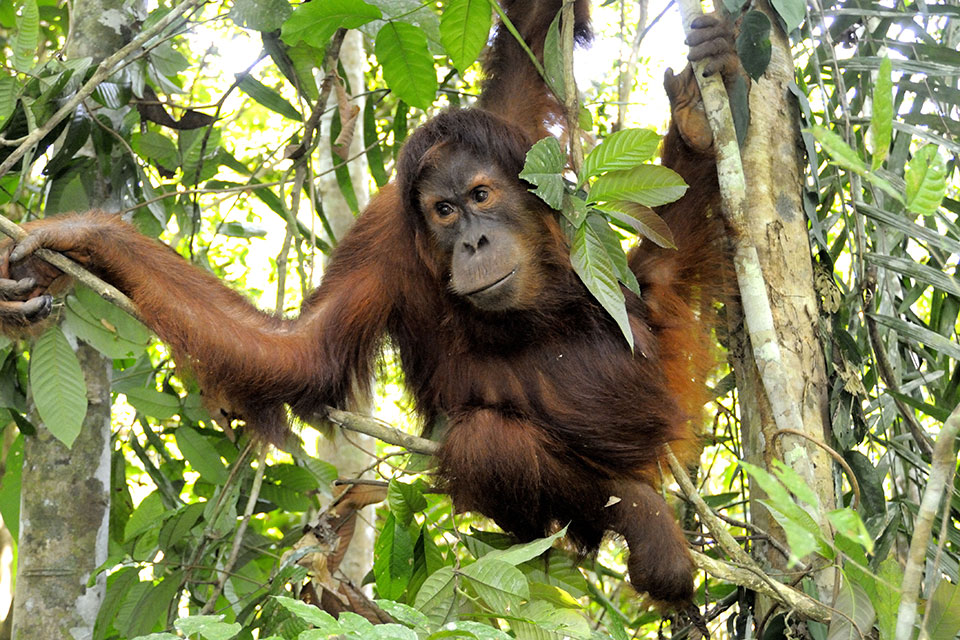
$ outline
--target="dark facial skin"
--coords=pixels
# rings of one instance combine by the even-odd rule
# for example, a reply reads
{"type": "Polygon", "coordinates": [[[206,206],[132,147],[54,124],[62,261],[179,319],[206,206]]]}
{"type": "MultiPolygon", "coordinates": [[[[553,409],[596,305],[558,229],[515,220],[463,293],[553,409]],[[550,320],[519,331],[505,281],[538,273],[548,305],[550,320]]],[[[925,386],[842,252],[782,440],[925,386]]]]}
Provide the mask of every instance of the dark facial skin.
{"type": "Polygon", "coordinates": [[[530,308],[540,288],[541,274],[535,255],[536,239],[543,233],[542,212],[530,208],[531,196],[517,179],[506,176],[495,163],[484,161],[464,152],[441,150],[421,175],[419,182],[420,207],[435,245],[449,265],[450,289],[480,309],[494,311],[530,308]]]}

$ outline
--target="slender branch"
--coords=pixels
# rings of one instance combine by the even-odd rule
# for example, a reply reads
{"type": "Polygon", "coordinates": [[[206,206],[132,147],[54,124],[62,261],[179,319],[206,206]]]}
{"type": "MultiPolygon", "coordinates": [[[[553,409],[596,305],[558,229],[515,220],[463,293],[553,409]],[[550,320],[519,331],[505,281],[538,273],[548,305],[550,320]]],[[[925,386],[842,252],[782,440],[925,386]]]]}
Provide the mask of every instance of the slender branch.
{"type": "Polygon", "coordinates": [[[261,445],[258,465],[244,512],[243,517],[235,533],[230,555],[220,571],[221,574],[214,591],[201,610],[203,616],[213,611],[217,601],[224,588],[226,582],[232,575],[242,545],[243,537],[258,501],[266,466],[266,457],[269,447],[265,445],[261,445]]]}
{"type": "MultiPolygon", "coordinates": [[[[47,249],[42,248],[36,250],[33,255],[37,256],[98,293],[99,295],[135,317],[140,317],[132,300],[114,286],[100,279],[72,260],[61,254],[47,249]]],[[[20,241],[28,234],[25,230],[5,217],[0,215],[0,230],[15,241],[20,241]]]]}
{"type": "Polygon", "coordinates": [[[957,405],[944,423],[934,446],[931,470],[921,500],[909,549],[901,587],[901,600],[898,612],[895,639],[900,640],[910,640],[913,636],[918,606],[918,600],[924,571],[926,554],[939,504],[947,488],[954,484],[947,481],[955,471],[956,457],[954,446],[957,435],[960,430],[960,405],[957,405]]]}
{"type": "Polygon", "coordinates": [[[686,472],[669,447],[665,445],[666,459],[673,475],[687,499],[692,503],[701,520],[730,558],[743,565],[752,566],[754,562],[727,530],[723,524],[704,501],[689,478],[686,472]]]}
{"type": "Polygon", "coordinates": [[[439,450],[440,446],[437,442],[405,433],[386,424],[374,418],[332,408],[328,408],[326,416],[329,420],[346,429],[369,435],[389,444],[403,447],[412,452],[427,455],[435,455],[439,450]]]}
{"type": "Polygon", "coordinates": [[[189,10],[205,2],[205,0],[185,0],[160,20],[140,33],[126,45],[100,63],[91,78],[80,87],[75,94],[65,101],[62,107],[53,114],[47,121],[24,138],[22,143],[0,164],[0,177],[4,176],[28,151],[42,140],[54,127],[71,114],[81,102],[93,93],[100,84],[125,63],[125,58],[145,44],[149,40],[168,26],[189,10]]]}
{"type": "Polygon", "coordinates": [[[720,561],[695,551],[691,551],[694,563],[698,568],[723,581],[743,586],[763,594],[781,603],[790,609],[798,612],[807,618],[825,623],[829,621],[831,616],[830,609],[821,603],[800,591],[784,585],[779,585],[766,576],[757,574],[754,569],[740,567],[720,561]]]}
{"type": "MultiPolygon", "coordinates": [[[[724,84],[720,74],[704,77],[703,70],[706,60],[692,63],[701,92],[704,108],[713,134],[717,160],[717,169],[724,216],[731,227],[735,247],[733,260],[739,286],[744,317],[749,334],[757,367],[778,429],[804,431],[798,408],[802,405],[789,392],[788,378],[782,360],[771,308],[756,247],[749,241],[750,235],[745,213],[747,208],[746,186],[737,138],[724,84]]],[[[685,31],[689,34],[691,21],[702,14],[700,0],[679,0],[685,31]]]]}
{"type": "Polygon", "coordinates": [[[579,111],[580,107],[578,91],[575,80],[573,62],[574,36],[574,0],[564,0],[561,11],[562,33],[561,33],[564,89],[565,97],[564,106],[567,134],[569,141],[571,169],[578,174],[583,162],[583,150],[579,124],[579,111]]]}

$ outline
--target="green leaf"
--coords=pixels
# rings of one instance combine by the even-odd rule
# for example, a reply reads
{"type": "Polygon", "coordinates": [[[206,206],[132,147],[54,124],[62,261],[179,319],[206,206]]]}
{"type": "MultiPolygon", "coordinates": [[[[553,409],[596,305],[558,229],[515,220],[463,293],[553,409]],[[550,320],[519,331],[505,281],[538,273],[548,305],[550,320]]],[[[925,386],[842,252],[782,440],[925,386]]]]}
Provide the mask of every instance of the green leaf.
{"type": "Polygon", "coordinates": [[[425,110],[432,104],[438,85],[433,60],[428,48],[427,39],[422,30],[410,24],[399,22],[387,22],[381,28],[375,39],[375,53],[382,67],[384,79],[390,89],[402,100],[411,105],[425,110]]]}
{"type": "Polygon", "coordinates": [[[40,25],[40,17],[36,0],[22,0],[14,34],[9,43],[12,49],[13,57],[12,61],[14,69],[25,74],[32,69],[39,45],[40,25]]]}
{"type": "Polygon", "coordinates": [[[440,17],[439,29],[441,42],[454,65],[461,74],[476,60],[487,41],[491,25],[491,9],[489,0],[452,0],[446,3],[440,17]]]}
{"type": "Polygon", "coordinates": [[[369,169],[378,187],[382,187],[390,181],[386,172],[377,129],[376,116],[375,112],[376,100],[374,95],[368,95],[365,101],[363,119],[363,130],[364,142],[369,169]]]}
{"type": "Polygon", "coordinates": [[[180,426],[176,432],[177,444],[186,459],[194,469],[208,482],[219,485],[225,484],[229,475],[228,471],[215,448],[211,445],[207,439],[190,426],[180,426]]]}
{"type": "Polygon", "coordinates": [[[248,74],[237,74],[238,82],[237,86],[254,100],[265,107],[293,121],[302,121],[302,116],[299,111],[276,91],[263,84],[248,74]]]}
{"type": "Polygon", "coordinates": [[[909,211],[922,215],[931,215],[935,214],[945,194],[946,186],[946,169],[945,164],[935,145],[926,145],[915,153],[907,166],[905,175],[906,191],[906,206],[909,211]]]}
{"type": "Polygon", "coordinates": [[[842,581],[838,595],[833,607],[843,614],[831,616],[831,622],[828,629],[828,640],[862,640],[862,632],[866,633],[872,628],[875,618],[875,612],[865,591],[861,586],[844,577],[842,581]]]}
{"type": "Polygon", "coordinates": [[[587,218],[587,222],[600,239],[615,269],[618,280],[637,296],[641,296],[639,284],[634,273],[629,268],[626,255],[622,247],[620,234],[614,231],[603,217],[598,215],[591,215],[587,218]]]}
{"type": "Polygon", "coordinates": [[[477,592],[477,594],[497,612],[515,613],[522,601],[530,598],[530,589],[526,578],[519,569],[508,563],[494,558],[484,557],[476,562],[463,568],[461,572],[477,592]]]}
{"type": "Polygon", "coordinates": [[[15,109],[19,93],[19,85],[15,77],[4,75],[0,75],[0,131],[2,131],[5,124],[15,109]]]}
{"type": "Polygon", "coordinates": [[[960,360],[960,345],[950,339],[923,326],[894,317],[880,314],[870,314],[876,321],[885,326],[898,332],[901,339],[907,339],[937,350],[956,360],[960,360]]]}
{"type": "Polygon", "coordinates": [[[872,114],[870,130],[872,142],[872,168],[875,170],[881,167],[884,160],[887,157],[892,137],[893,120],[894,114],[892,76],[892,65],[889,58],[884,58],[880,64],[873,91],[872,114]]]}
{"type": "Polygon", "coordinates": [[[55,326],[47,330],[34,344],[31,353],[29,376],[34,402],[42,420],[51,433],[69,449],[80,431],[87,408],[86,386],[78,359],[63,333],[55,326]]]}
{"type": "Polygon", "coordinates": [[[234,0],[229,13],[230,18],[240,27],[263,32],[271,32],[281,28],[284,22],[291,14],[292,10],[288,0],[234,0]]]}
{"type": "Polygon", "coordinates": [[[273,597],[275,601],[300,619],[315,627],[323,633],[332,634],[341,632],[340,624],[329,614],[317,607],[295,599],[284,596],[275,595],[273,597]]]}
{"type": "Polygon", "coordinates": [[[165,511],[161,494],[155,491],[144,498],[133,512],[125,525],[123,540],[128,542],[145,532],[162,524],[165,511]]]}
{"type": "Polygon", "coordinates": [[[412,575],[413,543],[407,528],[397,521],[395,516],[391,513],[388,517],[375,544],[373,572],[376,580],[377,588],[380,597],[392,600],[400,599],[406,589],[412,575]]]}
{"type": "Polygon", "coordinates": [[[817,494],[809,487],[804,479],[793,469],[778,459],[774,459],[772,465],[774,473],[781,483],[798,498],[815,509],[819,511],[819,500],[817,494]]]}
{"type": "Polygon", "coordinates": [[[589,201],[593,202],[628,201],[652,207],[661,205],[678,200],[687,191],[687,185],[677,173],[666,167],[659,165],[642,165],[632,169],[609,172],[597,178],[590,190],[589,201]]]}
{"type": "Polygon", "coordinates": [[[408,526],[412,521],[414,513],[424,510],[427,506],[427,502],[419,486],[412,484],[403,483],[395,479],[388,484],[387,498],[391,511],[404,526],[408,526]]]}
{"type": "Polygon", "coordinates": [[[815,126],[809,130],[833,162],[845,169],[853,172],[866,178],[889,195],[898,201],[903,203],[903,196],[887,181],[878,175],[867,170],[865,162],[858,153],[854,150],[837,134],[825,128],[815,126]]]}
{"type": "Polygon", "coordinates": [[[754,81],[758,81],[768,67],[772,52],[772,45],[769,37],[771,28],[770,20],[763,12],[756,10],[750,10],[742,17],[740,31],[736,41],[736,48],[744,69],[754,81]]]}
{"type": "Polygon", "coordinates": [[[226,623],[222,622],[224,615],[198,615],[178,619],[173,625],[187,636],[198,634],[206,640],[228,640],[236,635],[241,629],[241,625],[237,623],[226,623]]]}
{"type": "Polygon", "coordinates": [[[496,559],[512,565],[517,565],[521,563],[526,562],[541,555],[553,546],[554,542],[566,535],[567,528],[566,526],[550,536],[526,543],[515,545],[503,550],[494,550],[482,557],[485,558],[496,559]]]}
{"type": "Polygon", "coordinates": [[[594,297],[616,322],[632,350],[634,343],[628,315],[625,306],[625,299],[619,284],[615,267],[608,254],[601,239],[591,225],[585,224],[575,231],[571,248],[571,264],[577,274],[594,297]]]}
{"type": "Polygon", "coordinates": [[[565,168],[565,156],[559,141],[552,137],[546,137],[535,143],[527,153],[523,170],[518,177],[536,186],[532,191],[550,207],[558,210],[562,208],[565,189],[562,173],[565,168]]]}
{"type": "MultiPolygon", "coordinates": [[[[903,570],[895,559],[887,558],[880,565],[877,573],[876,592],[874,604],[878,619],[877,624],[881,640],[894,640],[897,616],[900,602],[900,587],[902,579],[903,570]]],[[[930,640],[934,638],[933,633],[930,640]]]]}
{"type": "Polygon", "coordinates": [[[929,610],[926,629],[929,640],[954,640],[960,630],[960,586],[952,584],[948,580],[941,578],[928,604],[929,610]]]}
{"type": "Polygon", "coordinates": [[[650,207],[627,201],[614,201],[596,206],[596,208],[608,215],[612,219],[632,229],[638,234],[650,240],[659,246],[671,249],[677,249],[674,241],[672,232],[666,222],[650,207]]]}
{"type": "Polygon", "coordinates": [[[303,40],[308,44],[322,50],[326,49],[330,39],[338,28],[353,29],[382,17],[380,9],[361,0],[324,0],[320,2],[301,3],[283,24],[281,34],[283,41],[292,46],[303,40]]]}
{"type": "Polygon", "coordinates": [[[73,295],[66,298],[66,308],[65,325],[80,338],[111,359],[137,357],[144,351],[150,340],[151,332],[135,318],[103,298],[87,287],[78,284],[73,295]]]}
{"type": "Polygon", "coordinates": [[[557,11],[548,28],[544,43],[543,62],[545,81],[547,85],[562,104],[566,99],[566,90],[564,74],[562,48],[560,30],[560,22],[561,12],[557,11]]]}
{"type": "Polygon", "coordinates": [[[162,420],[166,420],[179,413],[181,408],[181,402],[179,397],[150,388],[131,387],[124,390],[128,401],[132,406],[145,415],[162,420]]]}
{"type": "Polygon", "coordinates": [[[604,172],[609,171],[632,169],[638,165],[651,159],[656,152],[661,138],[655,131],[648,129],[625,129],[615,132],[609,136],[586,156],[580,173],[578,186],[582,185],[589,178],[604,172]]]}
{"type": "Polygon", "coordinates": [[[519,614],[522,619],[512,622],[512,627],[516,634],[518,640],[558,640],[565,638],[587,639],[591,637],[590,625],[587,621],[579,612],[566,608],[558,608],[545,601],[533,601],[522,606],[519,614]]]}
{"type": "Polygon", "coordinates": [[[844,508],[831,511],[826,514],[828,518],[838,532],[848,538],[860,544],[867,553],[873,553],[873,540],[863,523],[858,513],[849,508],[844,508]]]}
{"type": "Polygon", "coordinates": [[[563,205],[560,210],[565,219],[571,224],[574,229],[580,227],[587,218],[590,211],[586,201],[578,195],[573,195],[565,190],[562,197],[563,205]]]}
{"type": "Polygon", "coordinates": [[[4,463],[5,470],[0,481],[0,517],[10,532],[14,540],[19,540],[19,521],[21,494],[21,486],[23,455],[23,433],[17,435],[7,451],[4,463]]]}
{"type": "Polygon", "coordinates": [[[457,580],[452,567],[445,566],[430,575],[423,584],[417,594],[414,604],[415,608],[427,615],[435,626],[439,626],[445,623],[454,613],[457,580]]]}
{"type": "Polygon", "coordinates": [[[806,16],[806,4],[805,0],[771,0],[775,9],[784,22],[786,34],[790,34],[794,30],[800,26],[806,16]]]}

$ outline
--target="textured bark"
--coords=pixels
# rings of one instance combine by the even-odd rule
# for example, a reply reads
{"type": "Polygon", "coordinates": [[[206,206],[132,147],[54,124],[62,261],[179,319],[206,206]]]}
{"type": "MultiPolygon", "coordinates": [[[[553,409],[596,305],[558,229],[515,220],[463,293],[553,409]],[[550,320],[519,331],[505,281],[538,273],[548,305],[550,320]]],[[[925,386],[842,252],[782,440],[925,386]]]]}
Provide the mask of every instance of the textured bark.
{"type": "MultiPolygon", "coordinates": [[[[356,478],[373,463],[373,458],[355,444],[371,452],[377,448],[374,438],[354,432],[345,435],[341,429],[335,429],[329,438],[318,441],[316,456],[336,466],[342,478],[356,478]]],[[[349,548],[340,565],[340,570],[354,585],[360,585],[372,566],[375,535],[374,522],[374,506],[367,506],[360,512],[349,548]]],[[[321,176],[317,182],[326,215],[337,240],[342,239],[356,218],[342,196],[334,174],[330,172],[321,176]]],[[[361,33],[351,29],[345,37],[340,52],[340,60],[353,95],[360,94],[364,88],[363,72],[365,57],[361,33]]],[[[369,199],[367,184],[368,174],[366,157],[364,153],[362,114],[357,123],[348,158],[356,158],[347,164],[361,210],[365,207],[369,199]]],[[[325,150],[320,151],[318,169],[323,172],[331,167],[330,154],[325,150]]],[[[322,135],[328,136],[332,109],[322,119],[322,135]]],[[[369,415],[370,405],[349,407],[353,411],[369,415]]],[[[324,139],[320,146],[329,145],[328,140],[324,139]]]]}
{"type": "MultiPolygon", "coordinates": [[[[820,442],[830,443],[827,383],[822,349],[818,334],[818,303],[813,284],[811,253],[802,201],[803,168],[801,162],[797,104],[787,88],[794,76],[794,66],[787,37],[775,26],[771,38],[774,53],[768,70],[751,91],[751,128],[742,154],[748,192],[747,225],[751,243],[756,247],[765,278],[786,377],[786,388],[780,389],[799,410],[803,432],[820,442]]],[[[777,429],[746,336],[732,331],[731,360],[737,376],[746,458],[767,468],[776,457],[798,472],[818,495],[824,512],[835,507],[835,485],[832,461],[822,449],[795,435],[776,437],[777,429]]],[[[755,489],[751,508],[755,523],[768,531],[779,532],[765,508],[756,501],[760,493],[755,489]]],[[[780,553],[759,543],[759,555],[773,568],[784,568],[787,560],[780,553]]],[[[821,571],[816,578],[822,591],[832,587],[833,573],[821,571]]]]}
{"type": "Polygon", "coordinates": [[[108,362],[91,347],[82,344],[77,351],[87,384],[88,409],[81,432],[69,450],[40,425],[36,435],[25,439],[22,484],[17,576],[12,637],[16,640],[78,640],[92,637],[93,627],[103,595],[104,579],[102,574],[91,588],[86,586],[93,572],[107,558],[110,468],[110,395],[108,362]]]}
{"type": "MultiPolygon", "coordinates": [[[[69,450],[39,424],[36,436],[25,438],[16,591],[14,602],[12,637],[16,640],[84,640],[92,637],[94,624],[105,592],[105,577],[102,573],[88,588],[91,575],[107,559],[110,503],[111,401],[110,380],[111,362],[90,346],[79,343],[76,350],[87,385],[88,409],[79,435],[69,450]]],[[[68,59],[89,57],[98,62],[122,47],[126,40],[123,28],[129,15],[122,11],[123,0],[76,0],[72,6],[70,32],[66,52],[68,59]]],[[[96,176],[96,193],[90,195],[91,205],[108,210],[112,208],[109,176],[96,176]]]]}

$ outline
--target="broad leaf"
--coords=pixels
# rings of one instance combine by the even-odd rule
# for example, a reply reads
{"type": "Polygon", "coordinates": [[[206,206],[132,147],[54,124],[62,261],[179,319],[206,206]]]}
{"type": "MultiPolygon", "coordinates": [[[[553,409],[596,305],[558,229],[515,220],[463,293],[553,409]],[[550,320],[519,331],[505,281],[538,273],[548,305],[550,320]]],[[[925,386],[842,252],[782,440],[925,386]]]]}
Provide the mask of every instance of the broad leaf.
{"type": "Polygon", "coordinates": [[[229,474],[219,454],[210,442],[203,436],[191,427],[182,426],[176,430],[177,444],[186,459],[190,464],[204,479],[213,484],[221,485],[226,483],[229,474]]]}
{"type": "Polygon", "coordinates": [[[477,591],[478,595],[498,612],[516,613],[517,609],[522,601],[530,598],[529,585],[526,578],[519,569],[509,563],[493,558],[484,557],[473,564],[462,569],[462,573],[477,591]]]}
{"type": "Polygon", "coordinates": [[[263,32],[271,32],[281,28],[284,22],[291,14],[291,7],[288,0],[234,0],[229,15],[232,20],[241,27],[263,32]]]}
{"type": "Polygon", "coordinates": [[[340,28],[352,29],[382,17],[380,9],[361,0],[324,0],[320,2],[312,2],[300,4],[283,24],[281,38],[289,45],[295,45],[301,40],[321,50],[325,49],[336,30],[340,28]]]}
{"type": "Polygon", "coordinates": [[[754,81],[758,81],[769,65],[772,52],[770,37],[771,24],[768,17],[762,12],[757,10],[751,10],[744,15],[741,22],[740,32],[736,40],[736,48],[744,69],[754,81]]]}
{"type": "Polygon", "coordinates": [[[386,22],[377,34],[375,41],[376,56],[382,67],[384,80],[392,91],[401,99],[410,105],[426,110],[432,103],[438,87],[433,59],[428,49],[427,39],[422,30],[410,24],[398,22],[386,22]]]}
{"type": "Polygon", "coordinates": [[[591,227],[603,244],[609,258],[615,269],[619,281],[637,296],[641,296],[639,285],[635,275],[629,268],[626,255],[622,247],[620,234],[614,231],[603,217],[598,215],[592,215],[587,218],[587,222],[591,227]]]}
{"type": "Polygon", "coordinates": [[[614,220],[632,229],[639,235],[650,240],[659,246],[676,250],[672,232],[664,220],[654,211],[649,207],[631,202],[623,201],[614,201],[596,206],[614,220]]]}
{"type": "Polygon", "coordinates": [[[16,19],[16,26],[14,34],[8,44],[11,46],[13,55],[12,59],[13,67],[18,71],[26,73],[33,67],[39,46],[40,22],[39,12],[36,0],[21,0],[20,5],[20,13],[16,19]]]}
{"type": "Polygon", "coordinates": [[[336,619],[329,614],[317,607],[295,599],[284,596],[273,596],[275,601],[300,619],[329,634],[337,633],[341,631],[340,626],[336,619]]]}
{"type": "Polygon", "coordinates": [[[687,185],[677,173],[666,167],[659,165],[642,165],[632,169],[610,172],[598,177],[590,190],[589,197],[590,202],[630,201],[650,207],[655,207],[678,200],[687,191],[687,185]]]}
{"type": "Polygon", "coordinates": [[[562,208],[565,189],[562,173],[565,168],[565,156],[558,139],[551,137],[547,137],[535,143],[527,153],[523,171],[519,174],[520,178],[534,185],[533,192],[552,208],[558,210],[562,208]]]}
{"type": "Polygon", "coordinates": [[[69,448],[79,434],[87,408],[86,387],[79,361],[76,355],[60,329],[55,326],[47,330],[35,343],[31,351],[29,378],[34,401],[38,412],[45,425],[56,438],[69,448]]]}
{"type": "Polygon", "coordinates": [[[953,640],[960,631],[960,586],[951,583],[945,579],[941,578],[928,604],[928,615],[926,631],[930,640],[953,640]]]}
{"type": "Polygon", "coordinates": [[[582,185],[589,178],[607,171],[631,169],[653,157],[656,152],[661,138],[655,131],[648,129],[624,129],[611,134],[599,145],[590,152],[585,159],[579,177],[579,184],[582,185]]]}
{"type": "Polygon", "coordinates": [[[601,239],[591,225],[585,224],[575,231],[571,248],[571,264],[583,283],[594,297],[616,322],[632,350],[634,342],[629,320],[625,305],[625,299],[618,280],[616,269],[607,252],[601,239]]]}
{"type": "Polygon", "coordinates": [[[388,517],[376,542],[373,571],[376,581],[378,593],[382,597],[393,600],[399,599],[406,589],[412,574],[413,543],[406,527],[391,513],[388,517]]]}
{"type": "Polygon", "coordinates": [[[931,215],[935,214],[945,194],[946,186],[946,169],[945,164],[935,145],[926,145],[917,151],[908,164],[905,175],[906,191],[906,206],[909,211],[923,215],[931,215]]]}
{"type": "Polygon", "coordinates": [[[247,74],[237,74],[239,88],[257,102],[271,110],[291,120],[302,121],[302,116],[296,108],[280,95],[277,91],[266,86],[247,74]]]}
{"type": "Polygon", "coordinates": [[[417,594],[414,607],[426,614],[434,624],[438,626],[444,623],[454,614],[456,578],[452,567],[445,566],[429,576],[423,584],[417,594]]]}
{"type": "Polygon", "coordinates": [[[800,26],[806,15],[806,4],[805,0],[772,0],[772,3],[777,13],[784,22],[785,30],[788,34],[800,26]]]}
{"type": "Polygon", "coordinates": [[[439,27],[441,42],[454,65],[461,74],[476,60],[487,41],[491,24],[491,9],[489,0],[451,0],[445,4],[444,9],[440,16],[440,23],[439,27]]]}
{"type": "Polygon", "coordinates": [[[866,633],[872,628],[875,618],[875,612],[866,593],[861,586],[844,577],[841,584],[840,589],[833,607],[844,615],[833,615],[828,630],[828,640],[862,640],[862,633],[866,633]]]}
{"type": "Polygon", "coordinates": [[[539,556],[552,547],[554,542],[566,535],[567,527],[564,528],[549,536],[526,543],[512,546],[506,549],[492,551],[485,555],[484,559],[488,558],[495,559],[514,565],[530,560],[539,556]]]}

